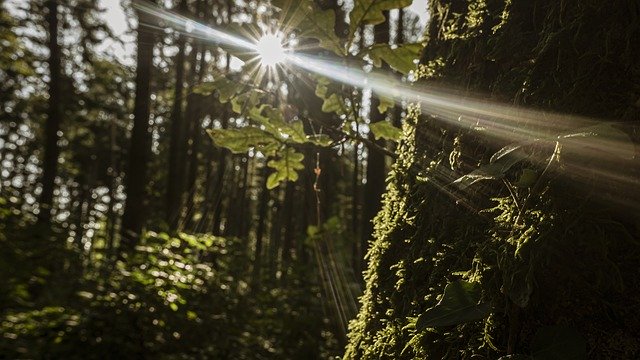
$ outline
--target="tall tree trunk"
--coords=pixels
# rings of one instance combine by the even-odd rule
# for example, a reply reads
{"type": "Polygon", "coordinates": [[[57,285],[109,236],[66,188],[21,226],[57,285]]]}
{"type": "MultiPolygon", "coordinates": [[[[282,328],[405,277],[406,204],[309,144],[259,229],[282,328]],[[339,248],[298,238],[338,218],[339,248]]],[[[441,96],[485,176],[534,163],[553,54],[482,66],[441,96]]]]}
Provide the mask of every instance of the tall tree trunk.
{"type": "Polygon", "coordinates": [[[120,247],[122,252],[131,251],[138,240],[145,224],[146,216],[146,208],[145,204],[148,162],[150,155],[151,134],[149,130],[150,104],[150,85],[152,77],[153,59],[153,52],[155,40],[155,35],[149,28],[143,29],[145,15],[140,12],[139,17],[140,22],[137,33],[137,65],[134,113],[134,124],[132,132],[129,156],[128,170],[126,174],[125,187],[127,192],[121,230],[121,242],[120,247]]]}
{"type": "MultiPolygon", "coordinates": [[[[404,44],[406,41],[404,34],[405,31],[404,26],[404,15],[405,9],[399,9],[399,15],[397,25],[396,45],[404,44]]],[[[403,110],[402,103],[397,103],[394,109],[393,118],[393,125],[397,127],[402,127],[402,112],[403,110]]]]}
{"type": "MultiPolygon", "coordinates": [[[[362,253],[365,254],[368,247],[368,243],[372,236],[374,230],[372,221],[381,208],[381,199],[385,189],[385,157],[383,153],[373,146],[368,146],[368,152],[366,174],[366,181],[365,192],[366,196],[364,200],[363,221],[361,236],[361,245],[362,253]]],[[[375,43],[389,43],[389,14],[387,10],[385,16],[387,20],[383,23],[374,27],[374,35],[375,43]]],[[[374,123],[386,121],[385,116],[379,112],[378,107],[380,100],[373,94],[370,108],[370,122],[374,123]]],[[[380,140],[375,140],[372,134],[369,132],[369,141],[380,146],[384,146],[384,142],[380,140]]],[[[389,67],[385,66],[386,70],[389,67]]]]}
{"type": "Polygon", "coordinates": [[[286,278],[291,261],[294,238],[296,233],[294,220],[295,216],[293,211],[295,200],[296,185],[294,182],[288,181],[286,185],[285,191],[284,206],[282,214],[283,216],[284,232],[284,236],[281,253],[281,280],[284,282],[286,278]]]}
{"type": "Polygon", "coordinates": [[[351,227],[354,240],[352,246],[352,266],[356,274],[361,274],[364,269],[360,267],[364,256],[359,235],[360,225],[360,190],[361,186],[360,171],[359,144],[355,142],[354,146],[352,184],[351,213],[351,218],[352,222],[351,227]]]}
{"type": "MultiPolygon", "coordinates": [[[[175,76],[174,101],[171,116],[171,126],[167,185],[166,218],[166,222],[173,231],[179,222],[179,218],[182,202],[183,190],[185,182],[184,175],[185,164],[180,157],[183,152],[184,137],[187,136],[182,114],[185,71],[185,49],[186,45],[184,36],[181,33],[177,41],[178,51],[175,61],[175,65],[176,69],[175,76]]],[[[180,8],[181,12],[186,11],[186,1],[182,1],[180,8]]]]}
{"type": "Polygon", "coordinates": [[[56,0],[49,0],[47,3],[48,14],[47,15],[49,38],[48,44],[50,53],[48,62],[50,74],[48,108],[47,121],[45,127],[45,142],[43,163],[42,188],[42,192],[40,198],[40,207],[39,220],[47,224],[50,220],[53,203],[53,196],[60,152],[58,145],[59,133],[62,121],[61,102],[61,50],[58,41],[58,6],[56,0]]]}
{"type": "Polygon", "coordinates": [[[262,170],[262,180],[260,190],[260,194],[258,206],[258,223],[256,229],[256,235],[255,244],[253,277],[255,281],[259,281],[261,271],[263,242],[266,230],[266,226],[268,211],[268,206],[271,192],[266,188],[267,178],[271,172],[265,162],[265,164],[262,170]]]}

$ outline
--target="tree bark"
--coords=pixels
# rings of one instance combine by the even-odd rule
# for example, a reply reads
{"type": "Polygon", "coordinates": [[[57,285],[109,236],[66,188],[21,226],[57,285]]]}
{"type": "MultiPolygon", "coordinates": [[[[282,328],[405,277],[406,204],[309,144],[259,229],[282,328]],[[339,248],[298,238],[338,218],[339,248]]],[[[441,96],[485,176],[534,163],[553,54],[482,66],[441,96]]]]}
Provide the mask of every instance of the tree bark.
{"type": "Polygon", "coordinates": [[[120,248],[122,252],[132,251],[140,236],[146,221],[146,208],[145,204],[147,179],[147,171],[150,154],[151,134],[149,130],[150,104],[150,84],[152,79],[153,57],[155,34],[149,29],[144,29],[144,14],[139,14],[140,23],[137,33],[138,48],[137,53],[137,70],[135,84],[134,124],[132,132],[128,168],[126,175],[125,186],[127,193],[122,223],[120,248]]]}
{"type": "MultiPolygon", "coordinates": [[[[177,41],[178,49],[175,62],[176,71],[175,76],[174,101],[171,116],[171,126],[167,185],[166,214],[165,220],[171,229],[175,230],[179,220],[185,183],[184,174],[185,165],[180,157],[183,152],[184,138],[187,134],[182,114],[185,71],[185,37],[180,34],[177,41]]],[[[183,13],[186,8],[186,1],[182,1],[180,8],[183,13]]]]}
{"type": "Polygon", "coordinates": [[[49,0],[47,3],[48,12],[47,17],[49,37],[48,45],[50,53],[48,61],[50,74],[48,108],[47,121],[45,127],[45,142],[43,162],[42,191],[40,198],[40,207],[39,220],[44,223],[48,223],[50,221],[53,202],[53,196],[60,152],[58,145],[59,133],[62,121],[61,100],[61,50],[58,41],[58,7],[57,2],[53,0],[49,0]]]}

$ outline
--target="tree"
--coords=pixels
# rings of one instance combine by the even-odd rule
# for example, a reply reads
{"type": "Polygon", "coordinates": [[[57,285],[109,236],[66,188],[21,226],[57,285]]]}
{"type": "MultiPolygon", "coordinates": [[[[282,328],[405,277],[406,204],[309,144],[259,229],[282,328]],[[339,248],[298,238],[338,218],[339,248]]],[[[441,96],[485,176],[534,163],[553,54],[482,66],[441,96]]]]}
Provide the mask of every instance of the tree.
{"type": "Polygon", "coordinates": [[[137,31],[137,42],[138,46],[137,55],[135,102],[133,116],[134,120],[125,185],[127,196],[122,221],[120,248],[123,252],[131,251],[142,233],[145,224],[146,212],[145,207],[147,179],[147,172],[151,140],[149,129],[151,82],[153,71],[153,52],[156,34],[149,28],[145,28],[146,22],[150,20],[146,13],[138,13],[139,25],[137,31]]]}
{"type": "MultiPolygon", "coordinates": [[[[185,55],[185,35],[178,34],[177,44],[178,52],[175,58],[175,76],[174,99],[173,107],[171,115],[171,126],[168,168],[167,183],[166,221],[170,228],[175,228],[179,220],[180,209],[182,202],[185,180],[184,167],[184,160],[180,156],[185,152],[184,147],[187,128],[182,114],[186,56],[185,55]]],[[[188,3],[184,0],[180,2],[179,13],[186,13],[188,3]]],[[[195,52],[195,48],[192,48],[191,52],[195,52]]]]}
{"type": "Polygon", "coordinates": [[[61,50],[58,41],[58,3],[53,0],[48,0],[47,5],[48,40],[49,56],[48,63],[50,76],[47,121],[45,127],[45,141],[43,162],[42,185],[42,191],[40,197],[40,203],[41,207],[39,219],[43,222],[49,222],[53,203],[53,197],[58,165],[58,160],[60,153],[58,142],[62,119],[61,104],[61,50]]]}
{"type": "MultiPolygon", "coordinates": [[[[491,115],[480,115],[480,106],[465,115],[460,109],[448,114],[426,106],[411,105],[407,110],[405,129],[381,212],[376,219],[376,236],[371,248],[359,316],[351,324],[345,359],[393,358],[398,359],[431,358],[625,358],[637,356],[638,340],[626,335],[626,325],[613,320],[639,304],[622,299],[637,298],[637,290],[623,286],[636,283],[636,275],[625,272],[610,277],[615,268],[635,267],[638,251],[637,234],[633,235],[626,216],[609,206],[603,206],[599,193],[608,192],[606,203],[617,196],[603,189],[626,188],[631,184],[609,178],[611,169],[597,164],[622,161],[618,154],[602,162],[601,151],[583,153],[598,142],[591,138],[582,150],[524,142],[512,143],[516,133],[524,128],[538,136],[563,136],[540,128],[571,125],[573,135],[583,132],[579,122],[567,124],[567,117],[538,111],[535,117],[516,116],[504,123],[494,102],[491,115]],[[490,168],[510,148],[543,155],[541,159],[508,157],[516,163],[491,173],[490,168]],[[623,351],[602,337],[601,328],[630,343],[623,351]],[[466,187],[475,175],[486,178],[466,187]],[[472,126],[477,122],[490,125],[485,129],[472,126]],[[474,122],[461,125],[467,115],[474,122]],[[524,181],[533,173],[537,174],[534,181],[524,181]],[[616,308],[619,315],[604,315],[616,308]]],[[[635,62],[638,45],[627,49],[626,36],[612,38],[608,26],[620,23],[631,2],[612,4],[543,1],[431,1],[427,44],[416,76],[433,92],[441,84],[517,104],[593,116],[619,119],[626,105],[618,96],[631,90],[631,83],[615,75],[635,62]],[[582,29],[597,21],[600,25],[585,33],[582,29]],[[613,54],[600,47],[621,49],[613,54]],[[571,14],[572,21],[565,21],[565,14],[571,14]]],[[[611,123],[603,120],[594,126],[610,134],[621,149],[630,149],[628,135],[611,130],[611,123]]],[[[638,34],[637,26],[625,20],[618,33],[638,34]]],[[[626,78],[640,76],[637,66],[626,78]]],[[[626,169],[635,175],[634,165],[627,161],[626,169]]]]}

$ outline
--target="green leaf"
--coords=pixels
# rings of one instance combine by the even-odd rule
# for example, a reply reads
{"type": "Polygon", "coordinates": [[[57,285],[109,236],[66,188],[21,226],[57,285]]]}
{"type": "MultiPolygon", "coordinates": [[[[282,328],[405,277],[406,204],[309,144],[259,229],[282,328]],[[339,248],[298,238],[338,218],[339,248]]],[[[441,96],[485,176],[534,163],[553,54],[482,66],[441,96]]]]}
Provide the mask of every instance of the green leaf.
{"type": "Polygon", "coordinates": [[[514,185],[517,187],[522,188],[528,188],[533,186],[536,182],[538,178],[538,172],[532,169],[523,169],[518,179],[514,185]]]}
{"type": "Polygon", "coordinates": [[[282,181],[297,181],[298,177],[298,170],[304,169],[303,159],[304,161],[304,155],[295,151],[293,148],[287,148],[278,159],[269,161],[267,165],[275,170],[267,179],[267,188],[272,189],[278,186],[282,181]]]}
{"type": "Polygon", "coordinates": [[[258,105],[264,96],[264,92],[255,89],[251,89],[234,97],[231,102],[232,107],[232,111],[238,114],[243,114],[247,109],[251,109],[258,105]]]}
{"type": "Polygon", "coordinates": [[[216,89],[215,84],[215,82],[204,82],[193,87],[193,92],[200,95],[207,96],[211,95],[215,90],[216,89]]]}
{"type": "Polygon", "coordinates": [[[263,148],[271,149],[274,146],[279,146],[279,142],[269,133],[254,127],[245,127],[240,129],[213,129],[208,131],[215,145],[227,148],[234,153],[245,153],[254,146],[259,150],[263,148]]]}
{"type": "Polygon", "coordinates": [[[320,230],[318,226],[310,225],[309,225],[307,229],[307,236],[309,237],[313,237],[319,234],[320,230]]]}
{"type": "Polygon", "coordinates": [[[291,29],[300,29],[299,37],[315,39],[319,41],[319,46],[327,50],[329,50],[341,56],[345,55],[344,49],[339,39],[334,30],[335,24],[335,14],[333,10],[321,10],[313,1],[307,0],[272,0],[272,4],[281,10],[281,17],[280,21],[283,27],[291,29]]]}
{"type": "Polygon", "coordinates": [[[244,86],[237,82],[229,80],[225,78],[221,78],[215,82],[219,93],[219,98],[220,102],[225,103],[227,102],[241,90],[244,86]]]}
{"type": "Polygon", "coordinates": [[[341,112],[341,111],[343,107],[342,100],[338,95],[334,93],[324,100],[322,107],[322,111],[326,113],[330,113],[333,112],[337,113],[341,112]]]}
{"type": "Polygon", "coordinates": [[[378,95],[379,103],[378,107],[378,111],[382,114],[386,113],[387,110],[395,105],[394,99],[383,96],[378,95]]]}
{"type": "Polygon", "coordinates": [[[382,61],[386,62],[391,68],[404,74],[406,74],[415,69],[416,65],[415,60],[419,58],[424,46],[422,43],[412,43],[398,46],[385,44],[375,44],[364,51],[360,54],[368,54],[373,62],[374,66],[379,67],[382,65],[382,61]]]}
{"type": "Polygon", "coordinates": [[[531,352],[534,360],[577,360],[586,359],[587,355],[586,348],[586,342],[579,332],[572,328],[564,326],[547,326],[538,330],[533,339],[531,345],[531,352]]]}
{"type": "Polygon", "coordinates": [[[482,166],[474,171],[459,178],[452,183],[456,184],[459,189],[463,190],[476,183],[483,180],[491,180],[500,179],[517,163],[529,158],[531,156],[521,149],[521,146],[507,146],[496,153],[492,157],[489,164],[482,166]]]}
{"type": "Polygon", "coordinates": [[[249,115],[251,119],[264,126],[267,131],[276,137],[280,138],[283,140],[289,140],[296,143],[303,143],[307,142],[307,139],[302,121],[298,120],[290,121],[285,121],[284,116],[280,110],[267,104],[264,104],[249,111],[249,115]]]}
{"type": "Polygon", "coordinates": [[[394,126],[388,121],[378,121],[380,122],[372,123],[368,126],[376,139],[385,139],[389,140],[396,141],[400,139],[402,135],[402,130],[394,126]]]}
{"type": "Polygon", "coordinates": [[[482,319],[489,315],[490,311],[489,305],[485,303],[479,304],[480,297],[480,293],[475,283],[463,281],[457,281],[446,286],[441,299],[437,305],[429,309],[418,317],[416,324],[416,329],[421,330],[428,328],[456,325],[482,319]]]}
{"type": "Polygon", "coordinates": [[[175,303],[170,303],[169,305],[170,307],[174,312],[178,310],[178,305],[175,303]]]}
{"type": "Polygon", "coordinates": [[[227,102],[239,92],[245,86],[235,81],[232,81],[224,77],[223,77],[211,82],[205,82],[201,84],[197,85],[193,88],[193,92],[200,95],[207,96],[211,95],[214,91],[218,90],[219,98],[220,102],[225,103],[227,102]]]}
{"type": "Polygon", "coordinates": [[[346,106],[345,105],[343,99],[338,95],[339,89],[338,85],[328,80],[327,78],[321,76],[317,78],[317,83],[315,93],[319,98],[323,100],[322,111],[328,113],[335,112],[333,113],[342,114],[346,106]]]}
{"type": "Polygon", "coordinates": [[[354,7],[350,14],[350,39],[360,26],[362,24],[368,24],[373,25],[382,23],[386,20],[383,11],[398,8],[403,8],[411,5],[412,0],[354,0],[354,7]]]}

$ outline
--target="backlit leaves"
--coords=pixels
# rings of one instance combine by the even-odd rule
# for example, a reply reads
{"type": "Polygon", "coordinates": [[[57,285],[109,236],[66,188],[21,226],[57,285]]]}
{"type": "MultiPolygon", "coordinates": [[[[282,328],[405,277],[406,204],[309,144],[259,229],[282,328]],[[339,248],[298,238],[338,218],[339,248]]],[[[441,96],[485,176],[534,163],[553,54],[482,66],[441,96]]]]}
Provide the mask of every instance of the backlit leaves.
{"type": "Polygon", "coordinates": [[[375,66],[380,67],[383,61],[395,70],[406,75],[411,71],[415,69],[416,65],[414,61],[418,59],[424,47],[423,43],[413,43],[400,45],[376,44],[366,49],[361,53],[368,54],[375,66]]]}
{"type": "Polygon", "coordinates": [[[309,38],[318,40],[320,47],[331,51],[341,56],[344,55],[344,50],[342,45],[334,30],[335,22],[335,13],[331,10],[320,10],[313,1],[307,0],[273,0],[272,4],[281,10],[281,22],[284,29],[293,28],[300,30],[299,37],[304,38],[309,38]]]}
{"type": "Polygon", "coordinates": [[[240,129],[211,129],[208,132],[215,145],[227,148],[234,153],[245,153],[254,147],[260,150],[265,150],[265,152],[271,152],[279,146],[279,141],[266,131],[253,127],[247,127],[240,129]]]}
{"type": "Polygon", "coordinates": [[[230,80],[224,77],[220,77],[214,81],[202,83],[194,87],[193,92],[200,95],[207,96],[211,95],[214,91],[218,90],[219,98],[220,102],[225,103],[227,102],[237,94],[241,91],[244,86],[240,83],[230,80]]]}
{"type": "Polygon", "coordinates": [[[412,4],[412,0],[356,0],[354,3],[354,7],[350,14],[350,34],[354,34],[360,25],[374,25],[382,23],[385,21],[384,11],[398,8],[403,8],[412,4]]]}
{"type": "Polygon", "coordinates": [[[377,106],[378,110],[381,114],[384,114],[388,109],[393,107],[395,105],[395,101],[391,98],[390,98],[383,96],[378,95],[379,103],[378,108],[377,106]]]}
{"type": "Polygon", "coordinates": [[[302,163],[304,159],[304,155],[296,151],[292,148],[287,148],[279,158],[268,162],[268,166],[275,170],[267,179],[267,188],[272,189],[278,186],[282,181],[297,181],[299,176],[298,171],[304,169],[304,164],[302,163]]]}
{"type": "Polygon", "coordinates": [[[402,133],[401,129],[394,126],[389,122],[385,121],[381,121],[374,123],[370,124],[369,127],[375,138],[376,139],[384,139],[396,141],[401,138],[402,133]]]}
{"type": "Polygon", "coordinates": [[[264,104],[252,109],[249,113],[250,118],[264,127],[266,131],[267,131],[276,137],[281,138],[283,141],[290,140],[296,143],[303,143],[307,141],[302,122],[299,120],[294,120],[289,122],[285,121],[282,112],[278,109],[272,107],[271,105],[264,104]]]}

